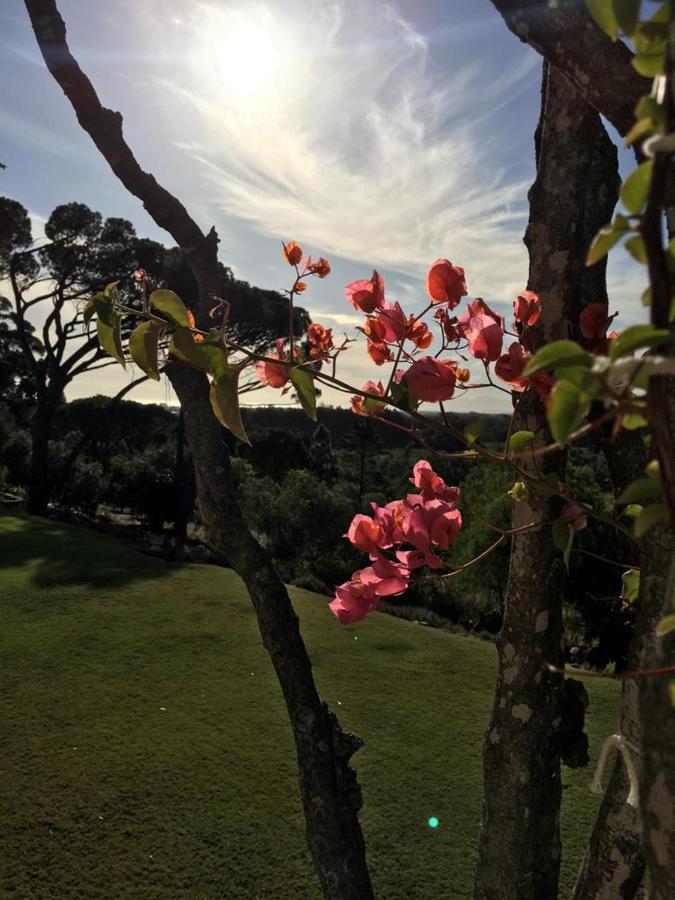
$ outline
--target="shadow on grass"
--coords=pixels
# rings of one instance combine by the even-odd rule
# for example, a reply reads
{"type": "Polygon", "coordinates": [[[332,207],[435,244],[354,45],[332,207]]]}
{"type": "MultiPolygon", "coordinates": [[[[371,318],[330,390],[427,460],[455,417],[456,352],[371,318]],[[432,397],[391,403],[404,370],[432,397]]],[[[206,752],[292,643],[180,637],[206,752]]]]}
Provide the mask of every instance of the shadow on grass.
{"type": "Polygon", "coordinates": [[[5,569],[30,569],[29,582],[37,587],[46,588],[77,584],[106,588],[114,588],[142,580],[159,578],[167,574],[167,568],[181,565],[148,557],[128,548],[116,538],[100,535],[83,527],[67,525],[35,516],[8,514],[0,510],[0,573],[5,569]]]}

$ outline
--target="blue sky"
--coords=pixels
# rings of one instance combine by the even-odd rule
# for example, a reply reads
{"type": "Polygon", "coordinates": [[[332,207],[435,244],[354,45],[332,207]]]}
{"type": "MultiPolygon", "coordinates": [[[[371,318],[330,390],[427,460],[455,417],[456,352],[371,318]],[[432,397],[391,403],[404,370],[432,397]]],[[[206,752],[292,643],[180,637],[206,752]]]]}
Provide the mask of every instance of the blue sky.
{"type": "MultiPolygon", "coordinates": [[[[325,282],[313,282],[303,299],[315,320],[351,335],[356,319],[343,297],[342,285],[377,268],[384,274],[389,299],[399,299],[408,312],[422,307],[424,273],[429,262],[442,255],[465,268],[471,296],[482,296],[505,312],[527,279],[527,256],[521,240],[527,216],[526,193],[534,174],[533,134],[539,112],[540,58],[509,33],[489,0],[423,0],[383,3],[373,0],[320,2],[221,0],[112,0],[109,4],[60,0],[71,49],[91,78],[104,104],[123,112],[127,139],[140,162],[184,202],[205,230],[214,224],[221,238],[220,257],[237,275],[265,288],[284,288],[289,275],[279,251],[281,239],[296,239],[306,251],[330,258],[334,273],[325,282]]],[[[0,10],[0,71],[4,90],[0,113],[0,158],[5,164],[0,190],[25,204],[38,223],[58,204],[77,199],[106,215],[128,217],[139,234],[170,242],[110,172],[41,61],[22,1],[5,0],[0,10]]],[[[620,259],[611,262],[610,287],[624,325],[639,318],[640,272],[620,259]]],[[[115,368],[76,381],[68,396],[115,392],[130,377],[115,368]]],[[[343,356],[341,375],[359,384],[376,373],[359,348],[343,356]]],[[[133,396],[150,402],[172,400],[167,386],[143,385],[133,396]]],[[[504,409],[504,395],[481,390],[481,410],[504,409]]],[[[273,402],[279,395],[265,390],[254,396],[256,402],[273,402]]],[[[456,408],[475,408],[475,394],[456,408]]],[[[342,397],[325,392],[324,402],[342,402],[342,397]]]]}

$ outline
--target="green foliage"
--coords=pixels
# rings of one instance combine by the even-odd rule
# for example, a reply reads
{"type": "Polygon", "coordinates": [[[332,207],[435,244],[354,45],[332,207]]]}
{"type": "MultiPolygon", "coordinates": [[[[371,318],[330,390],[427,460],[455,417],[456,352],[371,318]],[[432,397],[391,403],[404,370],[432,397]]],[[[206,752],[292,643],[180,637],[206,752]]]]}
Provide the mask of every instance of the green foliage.
{"type": "Polygon", "coordinates": [[[156,290],[151,292],[149,299],[150,305],[167,317],[173,323],[181,327],[190,328],[190,323],[185,305],[178,295],[174,292],[169,290],[156,290]]]}
{"type": "MultiPolygon", "coordinates": [[[[168,900],[192,896],[201,900],[319,900],[320,890],[304,845],[304,826],[291,733],[279,688],[262,645],[245,586],[232,572],[222,567],[167,564],[139,553],[112,538],[40,519],[0,517],[0,539],[4,550],[0,572],[0,626],[6,689],[1,695],[3,761],[14,772],[4,786],[4,826],[0,835],[0,894],[22,898],[82,896],[168,900]],[[26,751],[26,723],[31,722],[30,753],[26,751]]],[[[424,897],[447,897],[448,871],[456,897],[472,896],[477,831],[465,824],[481,819],[481,748],[493,698],[496,660],[492,645],[377,614],[356,628],[341,628],[327,612],[326,598],[295,589],[292,594],[323,697],[339,714],[344,727],[369,739],[356,758],[366,803],[362,812],[377,896],[398,900],[420,897],[420,873],[424,873],[424,897]],[[425,823],[431,814],[441,821],[432,833],[425,823]],[[452,740],[448,741],[448,712],[452,709],[452,740]]],[[[561,895],[570,893],[593,826],[598,802],[588,791],[589,771],[563,771],[561,895]]],[[[614,727],[620,700],[616,683],[594,680],[588,685],[592,714],[588,727],[594,766],[602,740],[614,727]]]]}
{"type": "Polygon", "coordinates": [[[581,367],[591,367],[593,360],[592,355],[586,351],[576,342],[567,340],[561,340],[547,344],[533,356],[524,371],[524,375],[529,376],[548,369],[561,369],[568,366],[581,367]]]}
{"type": "Polygon", "coordinates": [[[634,215],[640,214],[646,203],[653,170],[653,161],[649,160],[640,164],[624,181],[621,190],[620,197],[621,201],[628,212],[634,215]]]}
{"type": "Polygon", "coordinates": [[[240,366],[231,365],[225,373],[211,383],[209,395],[211,406],[218,421],[244,443],[250,443],[242,422],[239,401],[238,383],[240,371],[240,366]]]}
{"type": "Polygon", "coordinates": [[[151,320],[138,325],[131,334],[129,338],[129,352],[134,361],[148,376],[157,381],[160,379],[158,361],[158,344],[162,326],[151,320]]]}
{"type": "Polygon", "coordinates": [[[317,400],[316,389],[314,384],[314,380],[308,371],[305,368],[295,367],[290,368],[289,374],[290,380],[296,391],[302,407],[309,418],[313,421],[317,420],[316,404],[317,400]]]}
{"type": "Polygon", "coordinates": [[[533,443],[535,439],[534,433],[530,431],[525,430],[514,433],[508,441],[507,450],[508,453],[516,453],[533,443]]]}
{"type": "Polygon", "coordinates": [[[626,217],[616,213],[611,224],[600,230],[593,240],[586,259],[586,265],[591,266],[595,264],[605,257],[611,248],[621,240],[630,230],[630,224],[626,217]]]}
{"type": "Polygon", "coordinates": [[[564,446],[573,430],[580,424],[590,407],[590,397],[570,381],[558,381],[552,391],[549,405],[547,409],[547,416],[553,437],[560,444],[564,446]]]}

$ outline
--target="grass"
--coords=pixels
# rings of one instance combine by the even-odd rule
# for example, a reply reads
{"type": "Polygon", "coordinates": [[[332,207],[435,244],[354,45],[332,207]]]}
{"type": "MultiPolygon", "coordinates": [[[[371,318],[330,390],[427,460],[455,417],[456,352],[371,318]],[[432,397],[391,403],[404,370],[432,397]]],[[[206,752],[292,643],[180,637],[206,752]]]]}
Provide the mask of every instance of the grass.
{"type": "MultiPolygon", "coordinates": [[[[318,900],[319,894],[304,841],[292,743],[278,685],[259,640],[255,620],[241,582],[230,571],[202,565],[172,565],[138,554],[119,542],[84,530],[23,516],[0,516],[0,670],[2,674],[0,751],[0,897],[21,900],[236,898],[244,900],[318,900]]],[[[355,759],[365,798],[362,819],[376,891],[381,900],[470,897],[480,812],[480,751],[491,703],[496,651],[491,644],[378,614],[353,628],[343,628],[328,614],[325,598],[296,589],[293,594],[322,695],[339,713],[343,724],[367,741],[355,759]],[[440,820],[436,830],[426,824],[432,815],[440,820]]],[[[564,772],[562,897],[568,894],[599,802],[589,793],[590,771],[564,772]]],[[[619,696],[614,683],[589,684],[591,699],[588,727],[593,751],[614,727],[619,696]]]]}

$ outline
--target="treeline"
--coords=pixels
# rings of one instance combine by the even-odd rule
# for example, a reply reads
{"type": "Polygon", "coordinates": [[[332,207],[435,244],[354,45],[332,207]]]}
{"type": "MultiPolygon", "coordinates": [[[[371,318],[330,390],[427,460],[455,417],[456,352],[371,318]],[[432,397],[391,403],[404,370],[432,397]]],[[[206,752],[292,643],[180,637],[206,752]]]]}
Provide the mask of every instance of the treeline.
{"type": "MultiPolygon", "coordinates": [[[[327,595],[366,561],[342,538],[353,515],[406,494],[413,464],[428,456],[447,482],[461,485],[466,505],[483,520],[501,528],[509,528],[511,470],[479,459],[460,460],[431,454],[402,431],[338,408],[320,407],[318,426],[294,408],[251,407],[243,411],[252,446],[241,445],[223,430],[223,439],[229,442],[244,512],[254,533],[269,551],[284,581],[327,595]]],[[[123,512],[138,519],[144,529],[171,537],[198,539],[200,528],[191,465],[182,437],[178,410],[122,400],[111,406],[108,397],[93,397],[62,404],[56,417],[49,463],[55,514],[72,512],[91,517],[123,512]],[[63,469],[77,447],[81,448],[74,463],[63,469]]],[[[568,577],[567,643],[580,645],[591,664],[623,663],[632,625],[630,608],[621,602],[621,570],[596,558],[619,559],[621,554],[612,528],[600,526],[578,535],[568,577]]],[[[500,626],[508,569],[508,542],[503,543],[482,561],[450,579],[420,581],[403,596],[389,601],[394,612],[434,624],[451,624],[473,632],[497,633],[500,626]]],[[[571,451],[568,487],[571,496],[607,513],[611,508],[610,482],[602,456],[586,445],[571,451]]],[[[0,418],[0,486],[13,495],[26,490],[30,474],[30,433],[6,411],[0,418]]],[[[477,556],[495,540],[495,533],[469,514],[450,559],[458,565],[477,556]]],[[[503,446],[508,426],[508,415],[456,414],[450,422],[460,433],[470,423],[481,422],[481,443],[497,448],[503,446]]],[[[423,437],[434,449],[450,453],[462,448],[449,434],[428,430],[423,437]]]]}

